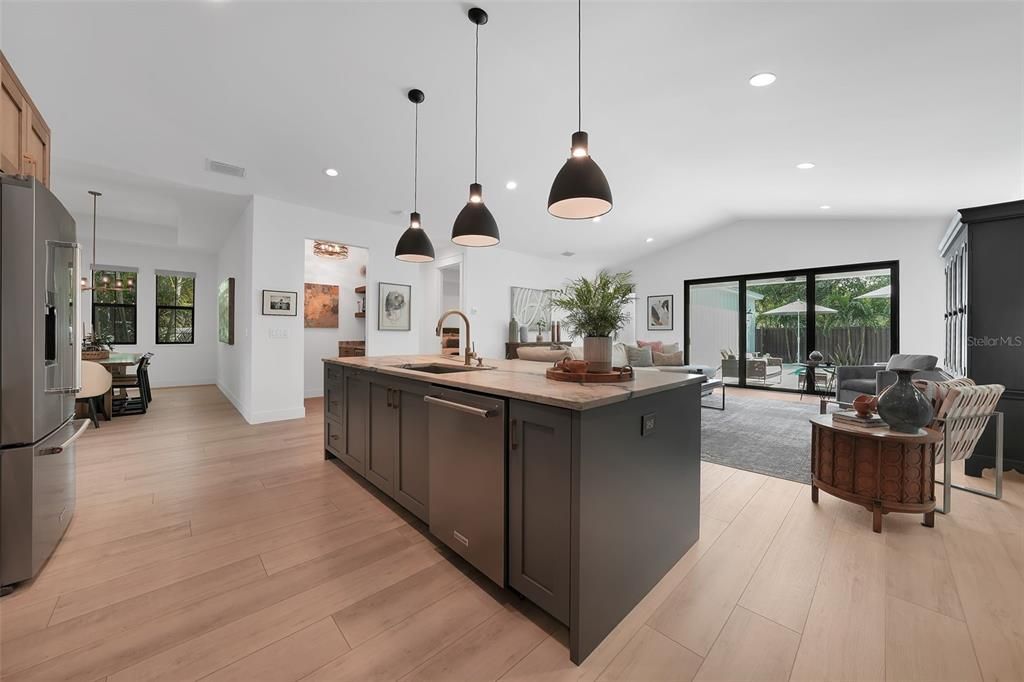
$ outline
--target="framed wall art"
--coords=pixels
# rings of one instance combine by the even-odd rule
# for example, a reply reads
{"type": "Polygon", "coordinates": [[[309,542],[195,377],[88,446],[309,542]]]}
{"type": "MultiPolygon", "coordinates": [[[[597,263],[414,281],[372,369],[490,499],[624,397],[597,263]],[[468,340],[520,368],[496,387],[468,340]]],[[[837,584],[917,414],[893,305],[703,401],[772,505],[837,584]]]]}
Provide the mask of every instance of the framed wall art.
{"type": "Polygon", "coordinates": [[[669,331],[673,330],[674,311],[674,295],[656,295],[647,297],[647,310],[648,322],[647,327],[648,331],[669,331]]]}
{"type": "Polygon", "coordinates": [[[297,316],[297,292],[270,290],[262,290],[262,314],[272,316],[297,316]]]}
{"type": "Polygon", "coordinates": [[[409,331],[411,327],[411,285],[380,282],[378,296],[378,330],[385,331],[409,331]]]}

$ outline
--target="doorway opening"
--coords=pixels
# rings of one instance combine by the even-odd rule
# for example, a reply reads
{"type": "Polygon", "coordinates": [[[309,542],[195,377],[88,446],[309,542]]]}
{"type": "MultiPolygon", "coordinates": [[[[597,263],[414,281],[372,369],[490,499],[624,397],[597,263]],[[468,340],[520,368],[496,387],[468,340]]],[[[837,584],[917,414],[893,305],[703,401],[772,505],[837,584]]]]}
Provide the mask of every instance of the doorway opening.
{"type": "MultiPolygon", "coordinates": [[[[438,268],[438,278],[439,284],[437,317],[449,310],[462,310],[462,262],[456,262],[448,265],[438,268]]],[[[442,355],[459,356],[464,332],[463,328],[464,324],[460,317],[452,316],[445,321],[440,341],[440,351],[442,355]]]]}
{"type": "Polygon", "coordinates": [[[366,248],[322,240],[306,239],[304,246],[304,279],[303,304],[304,326],[304,393],[306,398],[323,396],[323,358],[336,356],[349,357],[366,355],[366,277],[369,253],[366,248]]]}

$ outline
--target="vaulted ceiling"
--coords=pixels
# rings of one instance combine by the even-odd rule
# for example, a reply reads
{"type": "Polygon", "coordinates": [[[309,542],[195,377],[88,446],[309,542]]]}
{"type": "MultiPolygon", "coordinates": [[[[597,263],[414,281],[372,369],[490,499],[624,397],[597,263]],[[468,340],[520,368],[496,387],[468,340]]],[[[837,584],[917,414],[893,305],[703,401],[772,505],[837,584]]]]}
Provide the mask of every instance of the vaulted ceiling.
{"type": "MultiPolygon", "coordinates": [[[[583,127],[591,134],[591,151],[610,179],[616,207],[601,223],[561,221],[546,215],[546,195],[576,127],[575,2],[493,2],[481,34],[480,176],[508,248],[550,256],[565,250],[596,257],[631,257],[740,216],[944,216],[961,206],[1020,198],[1024,161],[1022,118],[1024,5],[1016,2],[586,2],[583,6],[583,127]],[[754,89],[747,78],[765,70],[779,75],[774,86],[754,89]],[[794,168],[805,160],[817,164],[813,171],[794,168]]],[[[45,2],[3,1],[2,47],[54,130],[54,177],[58,193],[78,193],[94,179],[138,178],[216,192],[214,203],[230,214],[237,201],[224,196],[257,193],[375,220],[399,237],[412,207],[412,109],[404,94],[412,86],[427,92],[420,113],[420,212],[435,243],[445,243],[473,176],[473,31],[463,2],[45,2]],[[208,157],[246,167],[244,180],[212,174],[204,166],[208,157]],[[341,171],[335,179],[322,174],[328,166],[341,171]]],[[[139,192],[121,208],[113,191],[104,204],[115,218],[166,221],[139,192]]],[[[198,214],[214,216],[195,245],[215,246],[221,215],[198,199],[198,214]]]]}

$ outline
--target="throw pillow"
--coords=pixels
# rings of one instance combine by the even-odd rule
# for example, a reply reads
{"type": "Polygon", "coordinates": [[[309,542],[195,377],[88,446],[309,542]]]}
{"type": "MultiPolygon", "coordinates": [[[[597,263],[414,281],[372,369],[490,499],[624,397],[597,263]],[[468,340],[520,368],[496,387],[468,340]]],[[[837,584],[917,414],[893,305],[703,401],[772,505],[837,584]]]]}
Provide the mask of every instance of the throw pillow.
{"type": "Polygon", "coordinates": [[[622,367],[630,363],[628,357],[626,350],[626,345],[622,343],[613,343],[612,360],[613,367],[622,367]]]}
{"type": "Polygon", "coordinates": [[[654,349],[655,352],[659,352],[665,354],[671,354],[675,353],[680,352],[679,343],[672,343],[670,344],[664,344],[660,350],[654,349]]]}
{"type": "Polygon", "coordinates": [[[549,362],[553,363],[567,357],[571,357],[571,355],[566,349],[555,349],[544,347],[522,347],[517,350],[518,358],[522,360],[541,362],[549,362]]]}
{"type": "Polygon", "coordinates": [[[640,348],[632,346],[626,345],[625,348],[628,360],[628,364],[634,367],[649,367],[653,366],[653,361],[652,350],[650,346],[640,348]]]}
{"type": "Polygon", "coordinates": [[[682,366],[683,362],[683,353],[680,351],[676,351],[671,353],[663,353],[653,352],[653,362],[655,366],[682,366]]]}
{"type": "Polygon", "coordinates": [[[663,352],[663,342],[659,341],[646,341],[638,340],[636,347],[641,348],[650,347],[653,352],[663,352]]]}

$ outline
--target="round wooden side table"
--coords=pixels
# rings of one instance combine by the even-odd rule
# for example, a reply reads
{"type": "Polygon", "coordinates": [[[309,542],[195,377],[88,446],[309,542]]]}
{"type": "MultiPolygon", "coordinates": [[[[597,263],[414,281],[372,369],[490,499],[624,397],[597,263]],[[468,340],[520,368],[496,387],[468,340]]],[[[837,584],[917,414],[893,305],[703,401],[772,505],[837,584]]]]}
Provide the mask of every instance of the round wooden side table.
{"type": "Polygon", "coordinates": [[[942,440],[941,432],[930,428],[919,429],[918,434],[899,433],[886,428],[869,428],[837,421],[828,414],[811,417],[812,432],[811,451],[812,484],[811,489],[812,502],[817,503],[819,489],[839,498],[861,505],[873,513],[873,530],[881,533],[882,515],[890,512],[923,513],[925,526],[933,527],[935,505],[934,482],[934,445],[942,440]]]}

